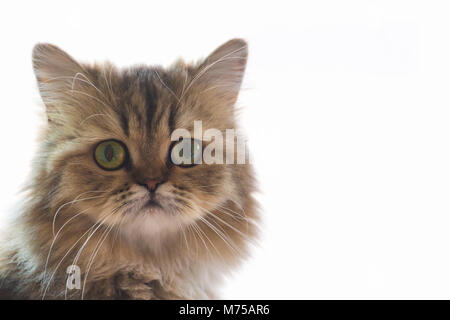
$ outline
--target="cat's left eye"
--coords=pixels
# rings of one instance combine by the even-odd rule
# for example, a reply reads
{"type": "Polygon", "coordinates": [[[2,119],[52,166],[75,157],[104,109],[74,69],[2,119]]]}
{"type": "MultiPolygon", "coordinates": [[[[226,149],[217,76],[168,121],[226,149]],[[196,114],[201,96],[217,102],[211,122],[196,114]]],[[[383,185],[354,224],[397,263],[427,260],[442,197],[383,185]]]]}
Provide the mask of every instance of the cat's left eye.
{"type": "Polygon", "coordinates": [[[202,145],[201,141],[194,139],[189,139],[185,138],[177,142],[173,145],[170,151],[170,159],[173,164],[182,167],[190,167],[195,165],[201,163],[202,155],[202,145]]]}
{"type": "Polygon", "coordinates": [[[123,167],[127,158],[127,151],[125,146],[122,142],[115,140],[107,140],[99,143],[96,147],[94,153],[94,159],[97,165],[101,168],[105,170],[117,170],[123,167]]]}

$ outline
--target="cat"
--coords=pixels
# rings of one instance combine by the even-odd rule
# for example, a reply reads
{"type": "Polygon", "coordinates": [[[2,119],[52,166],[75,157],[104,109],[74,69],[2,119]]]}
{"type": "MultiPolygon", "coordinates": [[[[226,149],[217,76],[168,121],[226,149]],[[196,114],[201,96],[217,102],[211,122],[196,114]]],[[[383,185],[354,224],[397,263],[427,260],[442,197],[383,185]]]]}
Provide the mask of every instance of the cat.
{"type": "Polygon", "coordinates": [[[247,257],[251,243],[257,239],[259,219],[258,205],[254,197],[256,182],[251,164],[207,164],[175,165],[169,156],[174,144],[170,135],[177,127],[192,132],[194,121],[202,121],[203,130],[215,128],[221,131],[237,128],[236,102],[246,67],[248,51],[247,43],[241,39],[233,39],[222,45],[206,58],[196,63],[186,63],[180,59],[168,68],[141,65],[120,69],[108,62],[97,64],[80,63],[54,45],[41,43],[33,48],[33,67],[48,120],[42,133],[31,176],[24,191],[24,200],[16,214],[0,233],[0,297],[11,299],[210,299],[219,297],[218,289],[225,275],[247,257]]]}

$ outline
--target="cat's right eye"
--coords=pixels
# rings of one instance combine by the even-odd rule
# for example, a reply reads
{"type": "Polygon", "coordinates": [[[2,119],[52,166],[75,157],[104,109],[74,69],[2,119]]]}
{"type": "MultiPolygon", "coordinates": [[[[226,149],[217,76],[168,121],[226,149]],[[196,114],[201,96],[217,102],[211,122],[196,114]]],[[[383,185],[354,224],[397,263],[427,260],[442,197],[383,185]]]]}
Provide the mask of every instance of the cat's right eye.
{"type": "Polygon", "coordinates": [[[127,151],[125,145],[121,142],[117,140],[107,140],[99,143],[96,147],[94,153],[94,159],[97,165],[101,168],[105,170],[117,170],[123,167],[126,161],[127,157],[127,151]]]}

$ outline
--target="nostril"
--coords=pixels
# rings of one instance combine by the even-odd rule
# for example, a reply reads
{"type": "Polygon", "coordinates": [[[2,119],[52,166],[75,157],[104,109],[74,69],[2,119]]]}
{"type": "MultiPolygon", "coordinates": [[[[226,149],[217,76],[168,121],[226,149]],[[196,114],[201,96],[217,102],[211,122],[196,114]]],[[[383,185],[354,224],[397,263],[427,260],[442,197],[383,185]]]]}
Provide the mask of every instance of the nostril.
{"type": "Polygon", "coordinates": [[[167,181],[167,179],[159,177],[155,178],[146,178],[136,179],[136,184],[146,188],[149,192],[154,193],[158,187],[162,184],[167,181]]]}
{"type": "Polygon", "coordinates": [[[161,180],[157,180],[152,179],[144,181],[144,184],[147,188],[149,191],[154,192],[157,188],[158,186],[161,182],[161,180]]]}

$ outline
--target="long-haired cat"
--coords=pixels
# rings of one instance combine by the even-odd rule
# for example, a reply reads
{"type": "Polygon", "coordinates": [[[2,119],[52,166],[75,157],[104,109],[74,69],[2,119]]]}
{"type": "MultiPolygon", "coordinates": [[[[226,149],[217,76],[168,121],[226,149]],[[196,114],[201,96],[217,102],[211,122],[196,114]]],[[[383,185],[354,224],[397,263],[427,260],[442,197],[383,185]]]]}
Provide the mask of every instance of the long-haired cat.
{"type": "Polygon", "coordinates": [[[25,199],[18,214],[0,235],[0,297],[17,299],[199,299],[217,297],[216,287],[224,275],[246,257],[249,243],[257,233],[258,214],[252,192],[256,188],[250,164],[193,163],[189,165],[178,165],[171,160],[170,153],[174,146],[170,133],[181,127],[194,135],[194,121],[202,121],[202,129],[216,128],[222,132],[237,127],[235,104],[241,85],[247,59],[247,45],[243,40],[235,39],[222,45],[204,60],[194,64],[179,61],[167,68],[140,65],[121,70],[108,63],[91,65],[79,63],[61,49],[49,44],[37,44],[33,51],[33,66],[48,119],[25,193],[25,199]]]}

